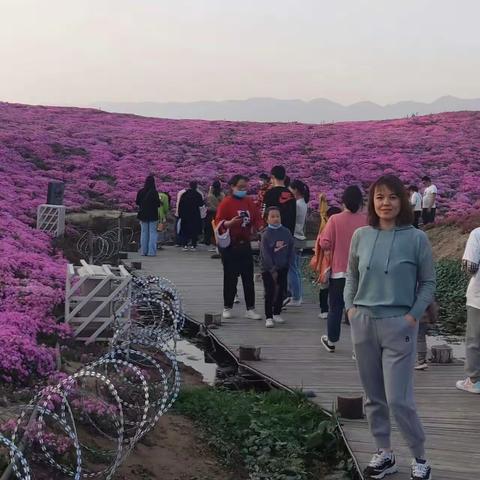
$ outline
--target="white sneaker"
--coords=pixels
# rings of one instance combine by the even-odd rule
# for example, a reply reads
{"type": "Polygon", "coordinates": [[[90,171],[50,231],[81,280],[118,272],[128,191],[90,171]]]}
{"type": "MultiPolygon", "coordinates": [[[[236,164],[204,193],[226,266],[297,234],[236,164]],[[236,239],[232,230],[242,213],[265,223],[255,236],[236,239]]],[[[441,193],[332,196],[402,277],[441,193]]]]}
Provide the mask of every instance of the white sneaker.
{"type": "Polygon", "coordinates": [[[411,480],[432,480],[431,467],[427,460],[421,461],[417,461],[419,460],[413,459],[411,467],[411,480]]]}
{"type": "Polygon", "coordinates": [[[274,328],[275,324],[273,320],[271,318],[267,318],[269,319],[266,319],[265,326],[267,328],[274,328]]]}
{"type": "Polygon", "coordinates": [[[240,302],[240,300],[237,294],[234,298],[234,304],[239,304],[240,302]]]}
{"type": "Polygon", "coordinates": [[[480,381],[473,383],[469,377],[468,376],[465,380],[461,380],[456,382],[456,388],[462,390],[472,393],[476,394],[480,394],[480,381]]]}
{"type": "Polygon", "coordinates": [[[292,299],[289,303],[288,305],[294,307],[300,307],[302,304],[302,299],[296,300],[292,299]]]}
{"type": "Polygon", "coordinates": [[[185,246],[181,249],[184,251],[188,251],[188,246],[185,246]]]}
{"type": "Polygon", "coordinates": [[[246,318],[254,320],[259,320],[263,317],[257,313],[256,313],[254,309],[251,309],[246,311],[245,318],[246,318]]]}
{"type": "Polygon", "coordinates": [[[328,312],[322,312],[318,314],[318,318],[323,319],[327,319],[328,317],[328,312]]]}
{"type": "Polygon", "coordinates": [[[226,308],[223,310],[222,317],[225,319],[229,319],[233,317],[231,309],[226,308]]]}
{"type": "Polygon", "coordinates": [[[279,315],[273,315],[273,321],[278,324],[284,324],[285,322],[285,320],[279,315]]]}
{"type": "Polygon", "coordinates": [[[196,251],[196,247],[192,246],[190,246],[190,251],[196,251]]]}

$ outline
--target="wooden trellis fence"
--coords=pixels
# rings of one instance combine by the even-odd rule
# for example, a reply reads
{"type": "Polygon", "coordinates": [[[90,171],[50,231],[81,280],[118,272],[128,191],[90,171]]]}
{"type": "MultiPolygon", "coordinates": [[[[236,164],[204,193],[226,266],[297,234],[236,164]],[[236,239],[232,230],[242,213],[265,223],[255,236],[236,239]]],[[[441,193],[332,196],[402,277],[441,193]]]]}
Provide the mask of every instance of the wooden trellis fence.
{"type": "Polygon", "coordinates": [[[75,338],[88,344],[97,341],[105,341],[110,339],[113,333],[112,325],[116,316],[123,323],[130,319],[130,310],[129,306],[131,289],[131,276],[123,266],[115,267],[107,265],[98,266],[89,264],[81,259],[81,266],[67,265],[65,309],[65,320],[72,326],[75,338]]]}

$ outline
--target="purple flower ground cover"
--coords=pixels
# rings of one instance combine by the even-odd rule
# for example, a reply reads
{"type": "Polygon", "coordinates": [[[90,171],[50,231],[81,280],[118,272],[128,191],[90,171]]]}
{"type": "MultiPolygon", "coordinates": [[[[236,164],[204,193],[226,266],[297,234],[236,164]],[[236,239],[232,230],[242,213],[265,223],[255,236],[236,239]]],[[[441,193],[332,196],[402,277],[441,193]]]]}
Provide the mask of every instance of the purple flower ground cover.
{"type": "Polygon", "coordinates": [[[63,300],[65,260],[53,253],[49,238],[34,229],[37,205],[45,202],[48,180],[65,181],[65,203],[68,209],[108,208],[133,209],[136,192],[149,172],[155,173],[160,188],[174,195],[192,179],[199,181],[203,189],[216,177],[225,180],[235,173],[242,173],[253,177],[277,164],[285,165],[291,178],[298,178],[307,182],[315,200],[318,192],[325,191],[330,202],[338,202],[342,191],[348,184],[359,184],[365,191],[371,182],[382,173],[396,173],[407,183],[420,184],[420,178],[427,173],[439,189],[438,213],[445,218],[463,215],[480,208],[480,112],[459,112],[387,121],[360,122],[314,125],[294,123],[268,123],[157,119],[107,113],[91,109],[40,107],[0,103],[0,280],[0,377],[7,381],[24,381],[32,374],[46,375],[54,368],[52,350],[38,343],[39,334],[60,334],[64,329],[58,326],[52,314],[52,307],[63,300]]]}

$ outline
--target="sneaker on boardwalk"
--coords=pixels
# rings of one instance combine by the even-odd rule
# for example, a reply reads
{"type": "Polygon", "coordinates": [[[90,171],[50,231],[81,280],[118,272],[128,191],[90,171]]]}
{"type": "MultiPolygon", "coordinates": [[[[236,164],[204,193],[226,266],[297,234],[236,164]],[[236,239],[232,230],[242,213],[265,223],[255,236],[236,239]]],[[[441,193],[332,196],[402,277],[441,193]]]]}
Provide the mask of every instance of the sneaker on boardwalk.
{"type": "Polygon", "coordinates": [[[473,383],[469,377],[464,380],[457,381],[456,386],[457,389],[463,390],[469,392],[469,393],[480,394],[480,380],[474,383],[473,383]]]}
{"type": "Polygon", "coordinates": [[[412,463],[411,470],[411,480],[431,480],[432,476],[431,475],[431,467],[427,461],[421,461],[414,459],[412,463]]]}
{"type": "Polygon", "coordinates": [[[419,363],[418,361],[414,368],[416,370],[420,371],[428,369],[428,363],[425,361],[420,361],[419,363]]]}
{"type": "Polygon", "coordinates": [[[364,470],[364,475],[365,479],[373,479],[377,480],[382,479],[386,476],[397,472],[398,468],[396,464],[395,455],[392,453],[387,453],[382,451],[373,455],[373,456],[368,465],[364,470]]]}
{"type": "Polygon", "coordinates": [[[335,352],[335,345],[331,344],[328,340],[328,336],[327,335],[323,335],[321,338],[321,342],[324,347],[328,352],[333,353],[335,352]]]}
{"type": "Polygon", "coordinates": [[[273,320],[274,319],[269,318],[267,319],[266,320],[265,327],[268,328],[274,328],[275,324],[273,320]]]}
{"type": "Polygon", "coordinates": [[[263,317],[257,313],[254,309],[251,309],[246,311],[245,317],[249,319],[255,320],[259,320],[263,317]]]}

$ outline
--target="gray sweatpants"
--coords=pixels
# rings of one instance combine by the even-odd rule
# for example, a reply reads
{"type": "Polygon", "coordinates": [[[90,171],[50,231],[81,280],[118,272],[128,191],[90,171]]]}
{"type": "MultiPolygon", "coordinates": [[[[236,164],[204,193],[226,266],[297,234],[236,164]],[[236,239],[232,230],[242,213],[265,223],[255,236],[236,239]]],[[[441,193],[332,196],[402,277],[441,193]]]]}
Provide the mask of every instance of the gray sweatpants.
{"type": "Polygon", "coordinates": [[[398,316],[386,318],[372,318],[368,309],[359,306],[351,319],[352,339],[360,376],[366,397],[365,407],[371,432],[375,440],[377,448],[391,448],[390,436],[391,432],[390,414],[391,412],[414,457],[424,458],[425,433],[415,407],[413,384],[413,377],[418,329],[418,324],[414,327],[408,324],[404,316],[398,316]]]}
{"type": "Polygon", "coordinates": [[[466,340],[466,356],[465,369],[467,376],[469,376],[474,383],[480,380],[480,309],[468,306],[467,307],[467,317],[466,340]]]}

